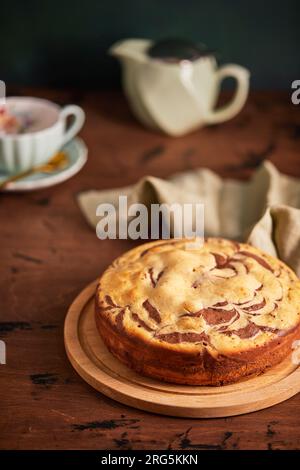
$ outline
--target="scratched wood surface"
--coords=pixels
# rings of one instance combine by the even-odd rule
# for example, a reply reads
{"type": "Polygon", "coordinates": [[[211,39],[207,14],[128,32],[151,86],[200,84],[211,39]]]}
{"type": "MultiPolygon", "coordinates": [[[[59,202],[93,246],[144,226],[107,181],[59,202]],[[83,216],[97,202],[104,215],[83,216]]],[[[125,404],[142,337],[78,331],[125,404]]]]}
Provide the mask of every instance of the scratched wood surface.
{"type": "Polygon", "coordinates": [[[174,139],[144,130],[132,117],[122,96],[116,92],[89,93],[10,89],[10,94],[29,94],[47,97],[63,104],[74,102],[82,105],[87,114],[87,122],[81,134],[89,149],[89,161],[80,174],[60,186],[26,194],[0,194],[0,249],[1,253],[0,276],[1,289],[0,302],[0,336],[7,344],[7,364],[0,367],[0,448],[5,449],[205,449],[289,449],[300,448],[300,394],[283,403],[259,412],[230,418],[199,420],[164,417],[136,410],[110,400],[88,386],[74,371],[65,354],[63,340],[63,322],[69,305],[82,288],[98,276],[115,257],[135,244],[129,241],[99,241],[94,232],[85,222],[76,204],[76,194],[82,190],[126,185],[147,174],[163,177],[177,171],[207,166],[225,177],[247,178],[262,160],[268,158],[282,171],[300,178],[300,108],[292,105],[288,94],[254,93],[250,98],[246,107],[238,117],[225,124],[202,130],[178,139],[174,139]]]}

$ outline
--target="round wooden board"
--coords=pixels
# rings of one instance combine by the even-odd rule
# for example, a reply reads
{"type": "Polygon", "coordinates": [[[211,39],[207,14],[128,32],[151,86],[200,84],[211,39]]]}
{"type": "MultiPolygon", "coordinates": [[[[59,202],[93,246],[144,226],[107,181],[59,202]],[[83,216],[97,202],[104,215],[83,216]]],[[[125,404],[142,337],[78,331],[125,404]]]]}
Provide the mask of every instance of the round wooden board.
{"type": "Polygon", "coordinates": [[[207,418],[231,416],[255,411],[272,406],[291,397],[300,391],[300,367],[293,364],[290,356],[282,363],[259,376],[235,384],[218,387],[185,386],[169,384],[141,376],[128,368],[112,356],[103,343],[96,328],[94,317],[94,297],[97,281],[94,281],[80,293],[69,309],[65,322],[64,338],[67,354],[74,368],[85,381],[102,393],[115,400],[130,406],[151,412],[173,416],[197,418],[207,418]]]}

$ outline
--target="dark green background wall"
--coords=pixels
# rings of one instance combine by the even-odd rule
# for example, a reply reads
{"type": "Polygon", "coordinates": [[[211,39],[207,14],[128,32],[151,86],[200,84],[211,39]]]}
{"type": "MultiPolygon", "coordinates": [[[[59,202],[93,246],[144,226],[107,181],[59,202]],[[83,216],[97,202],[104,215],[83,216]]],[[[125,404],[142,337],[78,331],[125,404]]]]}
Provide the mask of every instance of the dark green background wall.
{"type": "Polygon", "coordinates": [[[119,69],[114,59],[107,56],[106,50],[116,40],[127,37],[137,37],[158,38],[174,36],[185,37],[206,43],[209,47],[218,50],[218,58],[221,63],[236,62],[249,68],[252,76],[252,86],[256,88],[290,88],[291,81],[300,77],[300,0],[254,0],[250,1],[226,0],[117,0],[85,0],[81,1],[67,0],[38,1],[2,0],[0,4],[0,78],[11,84],[28,84],[54,86],[67,86],[96,88],[119,86],[119,69]]]}

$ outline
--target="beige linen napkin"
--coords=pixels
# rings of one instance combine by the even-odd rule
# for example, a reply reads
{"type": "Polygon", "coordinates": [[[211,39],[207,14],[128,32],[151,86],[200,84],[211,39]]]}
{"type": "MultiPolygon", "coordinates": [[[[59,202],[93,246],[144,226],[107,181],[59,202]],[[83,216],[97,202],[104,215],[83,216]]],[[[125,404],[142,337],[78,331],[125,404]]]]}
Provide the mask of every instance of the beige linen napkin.
{"type": "Polygon", "coordinates": [[[200,169],[176,174],[165,180],[156,177],[146,176],[133,186],[101,191],[92,190],[79,194],[78,199],[79,206],[90,224],[95,227],[100,218],[96,216],[96,207],[102,203],[110,203],[118,207],[118,196],[123,195],[128,195],[128,205],[136,202],[143,203],[148,207],[153,203],[160,204],[165,203],[204,203],[205,213],[205,236],[218,236],[247,241],[253,245],[281,259],[294,269],[300,277],[300,180],[279,173],[271,162],[265,161],[254,174],[252,178],[246,182],[237,181],[228,179],[224,180],[208,169],[200,169]]]}

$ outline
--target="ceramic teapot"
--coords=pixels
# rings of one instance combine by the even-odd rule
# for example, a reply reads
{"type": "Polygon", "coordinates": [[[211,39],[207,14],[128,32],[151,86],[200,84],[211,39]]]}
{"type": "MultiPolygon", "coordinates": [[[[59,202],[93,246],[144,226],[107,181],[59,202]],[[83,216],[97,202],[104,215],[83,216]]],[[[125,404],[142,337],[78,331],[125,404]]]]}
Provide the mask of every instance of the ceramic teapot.
{"type": "Polygon", "coordinates": [[[138,39],[127,39],[116,43],[109,50],[110,54],[119,59],[123,69],[123,86],[132,109],[137,118],[145,125],[153,129],[160,130],[172,136],[179,136],[206,125],[220,123],[234,117],[241,109],[246,101],[249,89],[249,71],[238,65],[230,64],[218,67],[214,56],[202,46],[196,45],[187,41],[167,40],[154,43],[150,40],[138,39]],[[231,102],[219,109],[215,109],[222,80],[227,77],[235,77],[237,84],[235,94],[231,102]]]}

